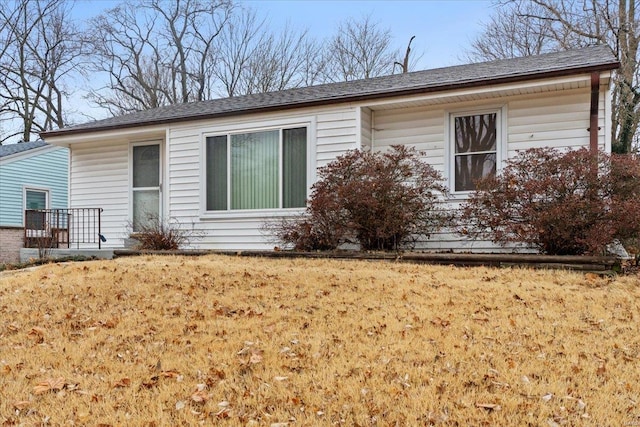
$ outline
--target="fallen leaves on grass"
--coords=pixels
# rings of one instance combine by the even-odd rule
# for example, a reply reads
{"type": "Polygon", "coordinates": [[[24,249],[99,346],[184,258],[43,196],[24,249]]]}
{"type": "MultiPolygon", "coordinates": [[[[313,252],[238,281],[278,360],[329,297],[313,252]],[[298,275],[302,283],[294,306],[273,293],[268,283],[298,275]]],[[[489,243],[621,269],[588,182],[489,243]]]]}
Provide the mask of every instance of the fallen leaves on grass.
{"type": "Polygon", "coordinates": [[[176,379],[180,377],[180,373],[174,370],[170,370],[166,371],[162,371],[160,374],[161,377],[170,378],[176,378],[176,379]]]}
{"type": "Polygon", "coordinates": [[[120,388],[129,387],[131,383],[131,379],[127,377],[124,377],[114,383],[113,387],[116,388],[120,388]]]}
{"type": "Polygon", "coordinates": [[[32,273],[0,279],[0,347],[8,350],[0,358],[0,414],[10,414],[13,424],[138,425],[212,424],[247,425],[505,425],[583,425],[621,425],[634,419],[638,409],[640,342],[638,338],[640,288],[623,276],[604,287],[594,286],[581,274],[558,272],[342,262],[252,260],[223,257],[149,257],[90,263],[84,271],[74,264],[41,267],[41,271],[56,274],[42,287],[32,273]],[[70,378],[82,380],[83,391],[70,378]]]}
{"type": "Polygon", "coordinates": [[[244,366],[249,365],[254,365],[260,363],[263,359],[263,351],[254,347],[254,343],[250,341],[246,341],[244,347],[236,354],[239,356],[244,356],[248,354],[251,356],[247,359],[248,358],[239,357],[240,364],[244,366]]]}
{"type": "Polygon", "coordinates": [[[476,407],[488,410],[489,411],[496,411],[501,409],[501,407],[499,404],[485,403],[476,403],[476,407]]]}
{"type": "Polygon", "coordinates": [[[29,331],[28,335],[34,339],[37,344],[43,343],[45,339],[45,329],[41,327],[34,327],[29,331]]]}
{"type": "Polygon", "coordinates": [[[26,408],[30,406],[31,402],[30,401],[26,401],[22,400],[24,401],[17,401],[13,403],[13,407],[18,410],[26,409],[26,408]]]}
{"type": "Polygon", "coordinates": [[[38,383],[33,389],[34,394],[38,395],[46,393],[52,391],[57,391],[62,390],[65,386],[65,380],[62,376],[57,378],[49,378],[45,380],[38,383]]]}
{"type": "Polygon", "coordinates": [[[198,384],[196,387],[195,391],[193,392],[191,396],[191,400],[197,403],[203,403],[209,400],[210,396],[209,394],[206,390],[207,388],[206,384],[198,384]]]}
{"type": "Polygon", "coordinates": [[[249,363],[253,364],[257,364],[261,362],[263,358],[261,354],[256,352],[254,352],[253,354],[252,352],[250,359],[249,358],[249,363]]]}

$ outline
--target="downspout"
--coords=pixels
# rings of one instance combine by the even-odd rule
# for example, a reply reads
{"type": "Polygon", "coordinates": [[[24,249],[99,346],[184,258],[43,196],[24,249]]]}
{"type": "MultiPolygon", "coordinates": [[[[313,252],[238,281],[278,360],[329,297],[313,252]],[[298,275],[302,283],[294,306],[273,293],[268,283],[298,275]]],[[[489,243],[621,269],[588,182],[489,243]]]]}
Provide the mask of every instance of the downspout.
{"type": "Polygon", "coordinates": [[[589,129],[590,135],[590,151],[594,153],[598,151],[598,135],[599,131],[598,122],[599,93],[600,89],[600,72],[593,72],[591,75],[591,93],[590,116],[590,125],[589,129]]]}

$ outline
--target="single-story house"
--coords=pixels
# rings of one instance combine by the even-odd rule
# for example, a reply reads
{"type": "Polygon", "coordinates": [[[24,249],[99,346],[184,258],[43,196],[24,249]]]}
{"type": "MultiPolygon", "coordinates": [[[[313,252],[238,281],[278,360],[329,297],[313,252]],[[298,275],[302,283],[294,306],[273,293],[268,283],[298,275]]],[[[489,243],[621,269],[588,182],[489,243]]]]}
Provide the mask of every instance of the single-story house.
{"type": "MultiPolygon", "coordinates": [[[[594,46],[576,50],[520,58],[463,65],[347,82],[162,107],[43,133],[48,143],[71,148],[70,205],[103,207],[102,232],[109,242],[104,246],[123,247],[129,228],[151,214],[170,219],[202,235],[191,243],[193,248],[225,250],[272,249],[275,243],[261,230],[265,219],[302,212],[318,169],[350,149],[383,150],[394,144],[406,144],[424,152],[424,160],[443,173],[453,194],[452,209],[469,195],[475,177],[501,170],[504,161],[520,150],[535,147],[586,147],[611,151],[611,109],[610,80],[619,63],[607,46],[594,46]]],[[[471,241],[459,235],[442,232],[421,244],[427,250],[491,251],[499,249],[490,242],[471,241]]]]}
{"type": "Polygon", "coordinates": [[[40,140],[0,146],[0,263],[13,263],[19,261],[20,248],[23,248],[25,233],[24,229],[25,209],[49,209],[66,208],[68,201],[68,176],[69,150],[58,146],[54,146],[40,140]]]}

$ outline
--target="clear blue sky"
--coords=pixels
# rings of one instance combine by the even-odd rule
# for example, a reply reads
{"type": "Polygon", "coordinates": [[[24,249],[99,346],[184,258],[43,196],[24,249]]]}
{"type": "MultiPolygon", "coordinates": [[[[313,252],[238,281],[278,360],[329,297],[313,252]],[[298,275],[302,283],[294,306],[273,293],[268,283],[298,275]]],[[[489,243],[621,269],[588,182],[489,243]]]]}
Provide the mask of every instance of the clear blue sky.
{"type": "MultiPolygon", "coordinates": [[[[359,0],[235,0],[239,3],[255,9],[276,28],[283,26],[288,22],[297,28],[308,28],[311,34],[319,38],[332,35],[339,23],[349,17],[356,19],[369,15],[384,28],[389,28],[394,37],[395,45],[403,50],[411,37],[416,36],[412,46],[416,54],[424,54],[415,68],[424,69],[460,64],[464,62],[464,52],[472,39],[482,30],[482,23],[486,21],[493,9],[492,0],[412,0],[383,1],[359,0]]],[[[78,0],[74,9],[80,18],[93,16],[118,4],[118,0],[78,0]]]]}
{"type": "Polygon", "coordinates": [[[459,64],[464,62],[464,52],[472,40],[482,29],[482,23],[486,21],[493,10],[492,1],[482,0],[380,1],[300,0],[244,0],[245,4],[258,10],[268,17],[275,26],[284,25],[288,19],[293,23],[309,29],[311,33],[319,37],[330,36],[339,23],[347,17],[358,18],[368,14],[384,28],[389,28],[398,47],[405,48],[411,36],[417,36],[412,45],[416,53],[424,53],[416,69],[426,69],[459,64]]]}

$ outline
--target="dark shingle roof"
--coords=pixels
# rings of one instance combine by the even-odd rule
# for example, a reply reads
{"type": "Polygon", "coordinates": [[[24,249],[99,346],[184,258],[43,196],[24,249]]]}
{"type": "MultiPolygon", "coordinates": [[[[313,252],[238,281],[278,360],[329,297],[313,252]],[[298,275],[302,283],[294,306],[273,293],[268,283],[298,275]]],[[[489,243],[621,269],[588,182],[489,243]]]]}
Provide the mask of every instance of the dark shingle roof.
{"type": "Polygon", "coordinates": [[[47,145],[43,140],[36,140],[38,141],[25,142],[13,144],[4,145],[0,145],[0,158],[19,153],[37,148],[43,147],[47,145]]]}
{"type": "Polygon", "coordinates": [[[445,90],[576,74],[586,72],[610,70],[619,67],[619,63],[606,44],[581,49],[533,56],[442,68],[347,82],[327,84],[287,90],[167,106],[87,123],[59,130],[44,132],[42,137],[83,133],[114,129],[235,115],[327,104],[433,92],[445,90]]]}

